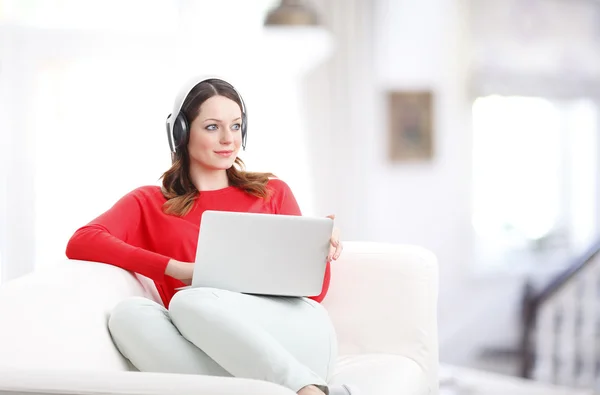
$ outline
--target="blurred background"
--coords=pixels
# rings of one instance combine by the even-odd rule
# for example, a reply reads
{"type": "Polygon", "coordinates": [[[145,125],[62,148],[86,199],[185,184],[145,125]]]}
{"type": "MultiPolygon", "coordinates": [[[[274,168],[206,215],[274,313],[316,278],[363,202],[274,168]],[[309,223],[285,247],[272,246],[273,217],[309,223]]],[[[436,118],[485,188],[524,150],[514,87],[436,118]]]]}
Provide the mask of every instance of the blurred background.
{"type": "Polygon", "coordinates": [[[67,240],[74,231],[110,207],[121,196],[140,185],[155,184],[171,163],[164,123],[180,84],[194,75],[215,74],[233,82],[245,99],[249,120],[248,149],[241,155],[250,170],[272,171],[290,184],[305,215],[335,215],[344,239],[416,244],[434,251],[440,264],[439,332],[441,362],[576,386],[596,386],[600,373],[600,303],[600,235],[600,122],[600,2],[593,0],[286,0],[0,0],[0,281],[5,282],[63,258],[67,240]]]}

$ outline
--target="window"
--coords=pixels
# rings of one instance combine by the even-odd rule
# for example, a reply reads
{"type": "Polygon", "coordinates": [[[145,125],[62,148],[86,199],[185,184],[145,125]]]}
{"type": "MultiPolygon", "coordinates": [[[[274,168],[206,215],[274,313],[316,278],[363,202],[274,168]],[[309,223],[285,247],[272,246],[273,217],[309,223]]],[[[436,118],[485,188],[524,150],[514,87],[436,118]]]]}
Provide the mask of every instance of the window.
{"type": "Polygon", "coordinates": [[[567,257],[588,246],[596,236],[597,189],[596,185],[597,159],[597,109],[593,102],[585,100],[559,101],[536,97],[487,96],[474,100],[473,111],[473,223],[476,236],[476,257],[484,266],[525,267],[538,259],[548,266],[563,265],[567,257]]]}

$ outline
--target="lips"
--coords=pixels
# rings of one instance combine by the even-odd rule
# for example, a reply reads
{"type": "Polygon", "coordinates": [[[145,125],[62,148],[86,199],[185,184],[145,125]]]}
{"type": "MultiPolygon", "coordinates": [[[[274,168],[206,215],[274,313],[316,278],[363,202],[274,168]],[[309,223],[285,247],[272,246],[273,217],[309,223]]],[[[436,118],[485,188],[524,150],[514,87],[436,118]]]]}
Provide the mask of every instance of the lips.
{"type": "Polygon", "coordinates": [[[224,150],[222,151],[214,151],[217,155],[225,157],[228,157],[232,155],[233,153],[233,151],[231,150],[224,150]]]}

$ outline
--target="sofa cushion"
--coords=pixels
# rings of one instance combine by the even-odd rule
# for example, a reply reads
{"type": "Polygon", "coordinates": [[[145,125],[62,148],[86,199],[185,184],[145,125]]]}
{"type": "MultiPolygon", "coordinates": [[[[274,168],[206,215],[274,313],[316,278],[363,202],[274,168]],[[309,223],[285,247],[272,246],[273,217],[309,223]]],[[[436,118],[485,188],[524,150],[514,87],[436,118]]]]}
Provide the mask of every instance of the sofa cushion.
{"type": "Polygon", "coordinates": [[[402,356],[385,354],[368,354],[364,355],[357,355],[343,356],[338,359],[337,366],[329,384],[352,384],[359,388],[362,395],[395,395],[399,394],[406,395],[428,394],[429,392],[426,374],[414,360],[402,356]]]}

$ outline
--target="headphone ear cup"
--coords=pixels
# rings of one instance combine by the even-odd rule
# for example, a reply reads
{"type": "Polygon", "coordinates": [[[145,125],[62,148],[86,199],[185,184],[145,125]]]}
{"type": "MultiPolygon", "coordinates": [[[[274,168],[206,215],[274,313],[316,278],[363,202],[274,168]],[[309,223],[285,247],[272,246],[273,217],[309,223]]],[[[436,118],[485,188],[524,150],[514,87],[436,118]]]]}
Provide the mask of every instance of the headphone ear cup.
{"type": "Polygon", "coordinates": [[[173,125],[173,131],[174,143],[177,150],[184,145],[186,145],[188,141],[189,130],[189,126],[186,118],[184,114],[180,112],[177,117],[173,125]]]}
{"type": "Polygon", "coordinates": [[[242,115],[242,146],[244,150],[246,148],[247,130],[247,116],[245,112],[242,115]]]}

